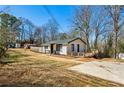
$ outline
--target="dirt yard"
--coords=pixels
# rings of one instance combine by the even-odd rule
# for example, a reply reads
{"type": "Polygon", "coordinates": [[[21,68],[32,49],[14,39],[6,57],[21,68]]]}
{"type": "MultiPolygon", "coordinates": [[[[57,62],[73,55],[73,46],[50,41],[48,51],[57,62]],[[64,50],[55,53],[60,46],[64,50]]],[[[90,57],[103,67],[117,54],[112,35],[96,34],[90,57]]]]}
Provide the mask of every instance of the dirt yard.
{"type": "Polygon", "coordinates": [[[44,54],[36,53],[29,50],[24,51],[23,49],[9,49],[8,54],[7,54],[5,59],[2,60],[5,61],[1,64],[0,65],[0,86],[41,86],[45,87],[46,86],[48,87],[53,86],[57,87],[59,86],[64,87],[62,86],[72,87],[91,86],[124,86],[124,85],[119,84],[105,80],[98,78],[90,76],[84,74],[80,74],[72,71],[67,70],[66,68],[79,64],[81,63],[75,60],[78,60],[75,58],[68,58],[52,56],[44,54]]]}

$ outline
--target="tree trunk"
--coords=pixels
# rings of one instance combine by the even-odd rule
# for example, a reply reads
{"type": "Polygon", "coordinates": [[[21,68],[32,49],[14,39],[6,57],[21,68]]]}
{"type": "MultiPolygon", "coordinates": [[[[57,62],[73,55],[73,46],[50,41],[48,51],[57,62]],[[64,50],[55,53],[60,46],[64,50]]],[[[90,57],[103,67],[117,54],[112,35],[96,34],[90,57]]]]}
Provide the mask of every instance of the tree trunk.
{"type": "Polygon", "coordinates": [[[115,60],[117,57],[117,30],[115,33],[115,47],[114,51],[115,55],[114,53],[115,60]]]}
{"type": "Polygon", "coordinates": [[[87,52],[90,52],[91,51],[89,41],[88,37],[87,39],[87,52]]]}
{"type": "Polygon", "coordinates": [[[98,44],[97,43],[98,39],[98,35],[97,34],[95,40],[94,44],[94,48],[97,49],[98,49],[98,44]]]}

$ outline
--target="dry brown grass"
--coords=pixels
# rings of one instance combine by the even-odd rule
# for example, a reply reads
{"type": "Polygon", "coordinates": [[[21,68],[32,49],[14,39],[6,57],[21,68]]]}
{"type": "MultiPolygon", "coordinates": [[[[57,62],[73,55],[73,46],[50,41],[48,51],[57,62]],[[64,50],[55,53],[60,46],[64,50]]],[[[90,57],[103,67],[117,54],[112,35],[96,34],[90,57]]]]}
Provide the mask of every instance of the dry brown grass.
{"type": "Polygon", "coordinates": [[[11,57],[6,59],[6,63],[7,61],[11,61],[6,64],[0,64],[0,86],[55,86],[55,87],[59,86],[63,87],[64,86],[70,87],[85,86],[123,86],[123,85],[115,83],[98,78],[86,75],[73,72],[66,69],[67,68],[74,65],[78,64],[80,63],[76,63],[73,59],[68,59],[68,58],[51,56],[43,54],[32,52],[28,50],[26,52],[22,49],[10,49],[8,52],[9,55],[11,55],[11,57]]]}

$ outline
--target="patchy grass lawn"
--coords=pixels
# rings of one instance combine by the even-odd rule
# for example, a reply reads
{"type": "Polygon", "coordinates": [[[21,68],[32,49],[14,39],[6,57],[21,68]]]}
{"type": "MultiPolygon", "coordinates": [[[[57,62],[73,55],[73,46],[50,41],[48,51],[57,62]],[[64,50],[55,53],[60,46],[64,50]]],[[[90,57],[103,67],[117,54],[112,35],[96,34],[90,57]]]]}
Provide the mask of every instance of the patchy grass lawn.
{"type": "MultiPolygon", "coordinates": [[[[112,82],[98,78],[82,74],[76,73],[77,72],[68,71],[66,68],[70,67],[74,65],[79,64],[73,60],[69,59],[56,57],[38,53],[33,52],[29,50],[26,51],[26,52],[22,49],[10,49],[5,59],[5,64],[0,64],[0,86],[44,86],[42,87],[49,86],[53,86],[57,87],[59,86],[64,87],[64,86],[68,87],[72,87],[91,86],[123,86],[123,85],[112,82]]],[[[91,69],[92,71],[92,68],[91,69]]]]}

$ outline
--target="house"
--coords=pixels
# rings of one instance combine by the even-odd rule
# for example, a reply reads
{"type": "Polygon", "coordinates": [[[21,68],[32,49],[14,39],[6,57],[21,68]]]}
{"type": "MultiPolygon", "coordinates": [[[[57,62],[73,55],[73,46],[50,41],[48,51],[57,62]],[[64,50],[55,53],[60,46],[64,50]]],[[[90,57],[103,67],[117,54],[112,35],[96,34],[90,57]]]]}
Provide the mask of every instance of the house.
{"type": "Polygon", "coordinates": [[[15,46],[15,48],[20,48],[21,46],[21,44],[20,43],[16,43],[15,46]]]}
{"type": "Polygon", "coordinates": [[[41,49],[40,52],[53,54],[68,55],[80,55],[84,54],[84,53],[86,49],[86,43],[80,38],[73,38],[75,39],[71,39],[59,40],[51,41],[41,45],[41,49]]]}
{"type": "Polygon", "coordinates": [[[30,47],[35,47],[37,45],[35,44],[26,43],[25,45],[24,43],[24,47],[28,49],[32,48],[30,47]]]}

